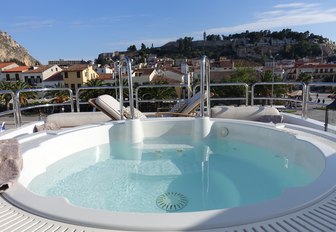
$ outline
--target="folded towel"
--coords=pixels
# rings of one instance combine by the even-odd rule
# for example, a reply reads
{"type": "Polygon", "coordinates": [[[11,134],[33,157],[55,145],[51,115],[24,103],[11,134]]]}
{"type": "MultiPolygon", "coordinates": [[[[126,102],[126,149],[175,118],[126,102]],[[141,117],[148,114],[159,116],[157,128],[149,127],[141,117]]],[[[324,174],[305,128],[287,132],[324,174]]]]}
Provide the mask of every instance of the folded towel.
{"type": "Polygon", "coordinates": [[[6,140],[0,140],[0,193],[6,190],[12,186],[17,180],[19,177],[21,170],[22,170],[23,162],[20,149],[20,145],[16,139],[8,139],[6,140]]]}
{"type": "Polygon", "coordinates": [[[41,125],[36,125],[33,130],[34,133],[37,132],[48,130],[59,130],[60,128],[56,123],[52,122],[49,122],[45,123],[41,125]]]}

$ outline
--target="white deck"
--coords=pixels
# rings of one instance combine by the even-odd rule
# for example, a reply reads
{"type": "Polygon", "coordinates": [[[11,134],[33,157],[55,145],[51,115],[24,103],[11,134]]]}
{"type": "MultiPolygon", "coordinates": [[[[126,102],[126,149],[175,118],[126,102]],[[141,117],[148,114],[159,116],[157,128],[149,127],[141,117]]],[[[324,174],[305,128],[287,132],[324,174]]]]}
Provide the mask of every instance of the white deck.
{"type": "MultiPolygon", "coordinates": [[[[316,204],[296,212],[284,216],[271,219],[255,223],[233,227],[223,228],[210,230],[208,231],[245,232],[250,232],[248,231],[259,232],[327,232],[336,231],[336,191],[334,191],[316,204]]],[[[80,231],[85,232],[95,231],[100,232],[113,230],[85,227],[80,225],[68,224],[34,215],[17,208],[9,203],[1,196],[0,199],[0,232],[67,232],[71,231],[76,232],[80,231]]]]}

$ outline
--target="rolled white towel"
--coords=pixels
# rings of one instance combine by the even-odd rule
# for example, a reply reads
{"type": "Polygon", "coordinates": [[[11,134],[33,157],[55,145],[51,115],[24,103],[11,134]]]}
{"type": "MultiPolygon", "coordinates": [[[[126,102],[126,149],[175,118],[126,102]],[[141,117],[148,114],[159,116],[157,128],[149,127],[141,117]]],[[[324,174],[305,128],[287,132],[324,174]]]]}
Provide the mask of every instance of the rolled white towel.
{"type": "Polygon", "coordinates": [[[15,139],[9,139],[5,140],[0,140],[0,192],[2,192],[6,190],[12,186],[15,183],[19,177],[23,166],[23,162],[21,154],[20,146],[17,140],[15,139]]]}

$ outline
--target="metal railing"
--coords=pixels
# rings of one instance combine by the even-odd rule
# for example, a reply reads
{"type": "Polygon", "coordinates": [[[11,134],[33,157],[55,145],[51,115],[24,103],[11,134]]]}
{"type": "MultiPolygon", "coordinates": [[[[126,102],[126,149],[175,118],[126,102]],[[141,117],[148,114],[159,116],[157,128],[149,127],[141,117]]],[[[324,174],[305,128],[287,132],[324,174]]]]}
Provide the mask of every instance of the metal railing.
{"type": "MultiPolygon", "coordinates": [[[[81,91],[88,90],[93,90],[112,89],[116,91],[116,98],[118,98],[118,91],[120,87],[116,86],[105,86],[101,87],[82,87],[77,90],[75,98],[73,96],[71,89],[67,88],[53,88],[31,89],[18,90],[16,94],[12,91],[8,90],[0,90],[0,94],[10,94],[13,100],[13,110],[9,110],[0,112],[0,116],[4,115],[13,114],[16,127],[17,126],[21,126],[22,122],[22,111],[35,108],[65,105],[70,106],[72,113],[74,110],[74,99],[76,99],[77,112],[80,112],[80,104],[89,104],[86,102],[80,102],[80,97],[81,91]],[[67,91],[69,94],[69,101],[60,103],[44,103],[23,107],[22,106],[19,101],[21,95],[25,93],[34,92],[46,92],[49,91],[67,91]]],[[[256,83],[251,86],[251,105],[254,105],[254,100],[262,100],[269,99],[290,102],[298,102],[302,103],[302,110],[301,114],[302,118],[307,119],[308,111],[308,104],[317,104],[309,101],[309,95],[312,87],[336,87],[336,83],[332,82],[312,82],[306,85],[304,82],[261,82],[260,83],[256,83]],[[289,86],[287,85],[300,86],[302,89],[302,99],[298,99],[270,97],[256,97],[256,86],[265,85],[273,85],[282,85],[289,86]]],[[[190,89],[190,87],[186,84],[165,84],[161,85],[147,85],[139,86],[136,88],[134,101],[138,109],[140,103],[158,102],[175,102],[179,99],[143,99],[140,95],[140,90],[146,88],[165,88],[178,87],[190,89]]],[[[245,101],[247,106],[249,101],[249,86],[245,83],[210,83],[210,88],[216,87],[241,86],[245,87],[245,96],[241,97],[232,97],[228,98],[212,97],[208,99],[212,102],[222,100],[240,100],[245,101]]],[[[194,94],[197,88],[201,87],[197,85],[193,89],[194,94]]],[[[129,86],[122,86],[122,88],[129,88],[129,86]]],[[[325,104],[320,104],[321,106],[325,106],[325,104]]]]}
{"type": "MultiPolygon", "coordinates": [[[[249,93],[249,85],[245,83],[241,83],[237,82],[238,83],[210,83],[210,93],[211,91],[211,87],[230,87],[234,86],[238,87],[240,86],[245,88],[245,92],[244,97],[218,97],[214,96],[209,98],[210,100],[210,104],[211,102],[220,101],[240,101],[244,101],[246,106],[248,105],[249,99],[248,95],[249,93]]],[[[200,83],[193,88],[193,94],[195,94],[197,89],[200,88],[200,83]]],[[[215,92],[217,91],[212,91],[215,92]]]]}
{"type": "Polygon", "coordinates": [[[283,100],[287,101],[290,99],[282,98],[275,98],[271,96],[269,97],[256,97],[255,94],[255,88],[256,86],[267,85],[272,85],[270,86],[279,85],[287,85],[285,86],[291,85],[298,86],[302,86],[302,93],[305,94],[306,92],[306,87],[305,83],[301,82],[260,82],[252,84],[251,89],[251,105],[254,105],[254,101],[257,100],[268,100],[266,99],[273,100],[283,100]]]}
{"type": "Polygon", "coordinates": [[[115,97],[118,98],[118,91],[119,87],[115,86],[103,86],[95,87],[91,86],[89,87],[81,87],[76,90],[76,96],[75,94],[76,104],[76,108],[77,112],[80,112],[80,105],[82,104],[87,105],[88,103],[87,101],[83,102],[80,101],[80,95],[82,91],[92,91],[97,90],[110,89],[115,90],[115,97]]]}
{"type": "Polygon", "coordinates": [[[139,93],[141,89],[151,88],[164,88],[179,87],[184,88],[184,87],[189,89],[189,88],[188,84],[157,84],[155,85],[148,85],[138,86],[135,90],[135,99],[136,105],[135,107],[139,109],[140,107],[139,103],[143,103],[160,102],[175,102],[180,99],[172,98],[174,99],[165,99],[167,98],[159,99],[143,99],[144,94],[140,96],[139,93]]]}
{"type": "Polygon", "coordinates": [[[13,108],[12,110],[8,109],[6,111],[0,112],[0,116],[8,115],[13,114],[14,116],[14,121],[16,126],[17,124],[18,116],[16,111],[15,108],[16,110],[15,102],[16,104],[15,97],[15,93],[13,91],[9,90],[0,90],[0,94],[3,95],[9,95],[7,94],[11,95],[11,98],[13,102],[13,108]]]}
{"type": "Polygon", "coordinates": [[[68,88],[43,88],[39,89],[26,89],[18,90],[14,99],[15,103],[14,105],[15,107],[15,114],[17,115],[17,119],[15,121],[16,126],[21,126],[22,122],[22,116],[21,112],[25,110],[26,110],[43,107],[58,106],[63,106],[67,105],[71,107],[71,112],[74,112],[73,95],[72,90],[68,88]],[[25,107],[21,107],[20,100],[19,102],[20,96],[21,94],[26,93],[42,92],[46,92],[49,91],[68,91],[69,93],[69,101],[60,103],[51,103],[36,105],[29,106],[25,107]]]}
{"type": "Polygon", "coordinates": [[[207,94],[206,101],[207,109],[207,116],[211,117],[210,102],[210,63],[209,59],[205,56],[203,56],[200,61],[200,107],[200,117],[204,117],[204,101],[205,95],[204,97],[205,92],[207,94]]]}

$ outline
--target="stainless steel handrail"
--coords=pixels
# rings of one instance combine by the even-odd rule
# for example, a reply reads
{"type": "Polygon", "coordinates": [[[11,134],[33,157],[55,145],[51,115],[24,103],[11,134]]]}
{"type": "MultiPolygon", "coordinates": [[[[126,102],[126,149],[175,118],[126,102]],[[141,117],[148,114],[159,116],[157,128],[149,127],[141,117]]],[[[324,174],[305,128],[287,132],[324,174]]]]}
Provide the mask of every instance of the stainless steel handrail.
{"type": "MultiPolygon", "coordinates": [[[[76,106],[77,112],[80,112],[80,104],[81,104],[79,95],[81,91],[86,90],[94,90],[109,89],[113,89],[117,90],[119,88],[115,86],[85,86],[78,88],[76,91],[76,106]]],[[[88,104],[86,101],[84,104],[88,104]]]]}
{"type": "MultiPolygon", "coordinates": [[[[254,100],[259,99],[265,99],[265,97],[259,98],[254,96],[254,92],[255,86],[260,85],[298,85],[302,86],[303,92],[304,95],[305,93],[305,83],[301,82],[260,82],[252,84],[251,89],[251,105],[254,105],[254,100]]],[[[268,97],[270,98],[266,98],[266,99],[270,99],[274,97],[268,97]]]]}
{"type": "Polygon", "coordinates": [[[309,101],[308,100],[310,91],[310,87],[313,86],[317,87],[326,86],[331,86],[336,87],[336,83],[334,82],[311,82],[307,84],[306,91],[306,104],[305,105],[306,109],[304,113],[303,111],[303,115],[304,119],[307,119],[308,117],[308,105],[309,101]]]}
{"type": "Polygon", "coordinates": [[[37,89],[24,89],[16,91],[15,102],[16,109],[15,109],[17,117],[17,126],[21,126],[22,122],[22,118],[21,111],[30,109],[37,108],[42,106],[45,107],[57,105],[70,105],[71,109],[71,112],[74,112],[73,95],[72,90],[69,88],[41,88],[37,89]],[[19,103],[20,95],[21,93],[36,92],[46,92],[48,91],[67,91],[69,92],[69,96],[70,102],[66,102],[54,104],[44,104],[32,106],[21,108],[20,101],[19,103]]]}
{"type": "Polygon", "coordinates": [[[8,110],[1,112],[0,111],[0,116],[11,114],[13,113],[14,117],[15,125],[17,125],[17,118],[18,118],[15,105],[15,93],[13,91],[9,90],[0,90],[0,94],[7,94],[11,95],[11,97],[13,101],[13,110],[8,110]]]}
{"type": "Polygon", "coordinates": [[[131,59],[127,57],[125,57],[125,59],[127,70],[128,78],[129,96],[129,102],[131,117],[131,119],[133,119],[135,118],[134,101],[133,89],[132,72],[132,66],[131,59]]]}
{"type": "MultiPolygon", "coordinates": [[[[231,86],[244,86],[245,88],[245,97],[228,97],[222,98],[210,97],[210,104],[212,101],[227,100],[241,100],[245,101],[245,105],[247,106],[249,101],[248,97],[249,89],[249,85],[245,83],[241,83],[237,82],[238,83],[210,83],[210,90],[212,86],[213,87],[217,87],[226,86],[226,87],[231,86]]],[[[193,89],[193,94],[195,94],[197,88],[200,88],[200,84],[196,85],[195,86],[193,89]]]]}
{"type": "Polygon", "coordinates": [[[124,108],[123,103],[124,105],[123,88],[124,88],[122,78],[122,66],[118,61],[118,64],[114,66],[118,68],[119,85],[119,94],[120,108],[120,112],[121,120],[123,120],[124,114],[124,108]]]}
{"type": "Polygon", "coordinates": [[[144,100],[139,98],[139,91],[140,89],[149,88],[163,88],[168,87],[166,88],[173,87],[189,87],[188,84],[158,84],[154,85],[148,85],[138,86],[135,90],[135,99],[136,105],[135,107],[139,109],[139,103],[147,102],[151,102],[156,101],[154,102],[172,101],[176,101],[179,99],[159,99],[161,100],[156,99],[144,100]]]}
{"type": "Polygon", "coordinates": [[[210,63],[209,59],[205,56],[203,56],[200,61],[200,95],[201,93],[200,100],[201,100],[200,107],[200,117],[204,117],[204,98],[205,88],[206,86],[207,94],[207,116],[211,117],[210,102],[210,63]]]}

